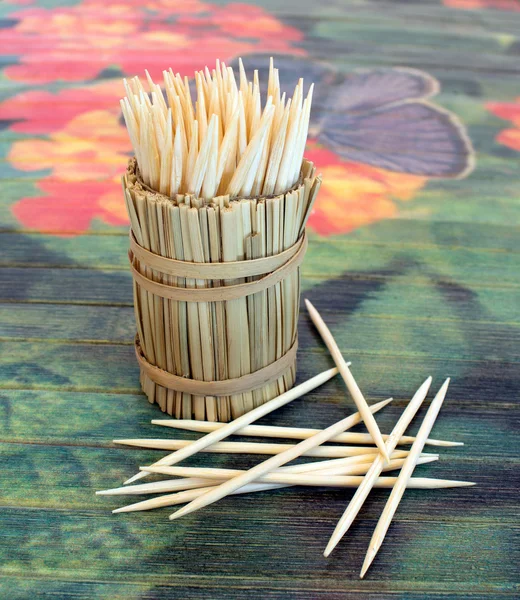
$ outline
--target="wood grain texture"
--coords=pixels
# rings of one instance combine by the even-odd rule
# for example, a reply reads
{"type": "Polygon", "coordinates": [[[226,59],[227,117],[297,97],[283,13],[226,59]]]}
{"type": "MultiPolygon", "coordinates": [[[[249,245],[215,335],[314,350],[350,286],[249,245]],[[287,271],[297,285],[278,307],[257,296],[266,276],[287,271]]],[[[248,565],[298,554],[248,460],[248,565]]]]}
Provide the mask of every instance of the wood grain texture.
{"type": "MultiPolygon", "coordinates": [[[[127,257],[128,237],[110,188],[120,171],[105,173],[106,157],[67,145],[67,155],[52,154],[62,136],[108,148],[123,130],[117,114],[117,93],[104,104],[93,97],[82,110],[112,111],[112,120],[101,112],[86,126],[61,117],[80,106],[74,90],[119,83],[121,73],[130,77],[144,68],[135,57],[127,65],[110,55],[62,53],[59,44],[71,34],[49,18],[61,10],[79,11],[86,26],[73,32],[79,48],[93,38],[109,53],[124,32],[140,26],[141,4],[136,2],[105,30],[106,10],[85,9],[86,2],[45,0],[27,7],[0,3],[0,45],[3,50],[0,101],[0,389],[0,597],[19,600],[33,597],[132,600],[200,599],[233,600],[497,600],[518,598],[519,533],[518,529],[520,343],[520,151],[503,143],[504,130],[518,131],[518,125],[491,112],[490,104],[518,105],[520,12],[498,10],[495,0],[482,0],[483,10],[457,10],[455,0],[327,0],[317,3],[299,0],[257,0],[249,2],[267,18],[261,21],[239,4],[240,26],[221,38],[239,52],[271,52],[270,35],[304,56],[305,78],[327,60],[337,82],[359,68],[412,67],[439,79],[441,89],[432,102],[456,115],[466,126],[477,153],[477,168],[468,179],[427,179],[413,189],[403,173],[367,175],[367,164],[340,161],[323,142],[316,122],[311,137],[322,149],[315,162],[324,170],[324,194],[341,209],[338,232],[309,230],[309,248],[303,268],[302,292],[324,316],[369,403],[394,395],[395,402],[375,416],[382,432],[388,433],[417,386],[431,373],[436,389],[447,375],[453,381],[432,435],[463,442],[464,447],[442,449],[439,462],[419,467],[418,476],[474,480],[479,485],[466,490],[408,491],[366,581],[357,577],[371,535],[389,492],[374,490],[349,534],[327,560],[321,552],[353,492],[349,490],[288,489],[226,499],[175,523],[168,522],[169,510],[113,516],[120,499],[95,497],[94,490],[115,487],[142,465],[162,457],[161,451],[115,447],[112,438],[158,437],[150,420],[163,414],[141,394],[132,343],[135,328],[127,257]],[[45,11],[45,24],[23,44],[18,41],[29,21],[22,10],[45,11]],[[77,154],[92,186],[72,196],[67,186],[86,183],[71,169],[77,154]],[[25,98],[20,113],[13,113],[8,103],[26,92],[53,93],[34,104],[25,98]],[[30,75],[30,50],[40,53],[42,80],[30,75]],[[95,60],[108,60],[98,72],[77,76],[95,60]],[[76,215],[68,221],[59,220],[59,207],[76,215]]],[[[261,424],[323,428],[353,412],[355,406],[338,379],[261,420],[261,424]]],[[[299,382],[333,365],[306,315],[300,315],[299,382]]],[[[185,465],[246,469],[261,460],[254,456],[199,455],[185,465]]],[[[197,42],[196,49],[165,49],[184,69],[186,57],[199,69],[211,44],[197,42]]],[[[165,21],[154,0],[146,3],[146,30],[160,31],[165,21]]],[[[342,111],[317,92],[313,114],[337,119],[342,111]]],[[[210,29],[229,14],[229,1],[205,2],[207,14],[220,10],[210,29]]],[[[109,158],[124,170],[127,150],[119,148],[109,158]]],[[[429,404],[429,399],[413,421],[409,434],[415,434],[429,404]]],[[[186,8],[190,27],[205,15],[186,8]]],[[[175,431],[175,436],[193,440],[197,434],[175,431]]]]}

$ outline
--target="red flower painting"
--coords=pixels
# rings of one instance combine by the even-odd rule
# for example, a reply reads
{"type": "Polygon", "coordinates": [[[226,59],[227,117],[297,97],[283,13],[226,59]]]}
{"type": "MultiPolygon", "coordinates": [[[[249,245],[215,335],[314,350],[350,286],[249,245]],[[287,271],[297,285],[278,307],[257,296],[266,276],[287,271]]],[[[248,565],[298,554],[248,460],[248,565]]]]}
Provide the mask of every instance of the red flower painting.
{"type": "Polygon", "coordinates": [[[147,69],[158,80],[163,69],[174,64],[176,72],[189,76],[202,66],[214,63],[216,56],[224,59],[259,50],[301,52],[291,44],[304,38],[300,31],[284,24],[261,9],[243,4],[212,5],[197,0],[181,1],[176,0],[122,1],[85,0],[79,4],[49,9],[36,6],[22,9],[10,15],[17,21],[14,26],[0,31],[0,47],[10,48],[10,53],[18,57],[17,64],[7,67],[3,73],[12,80],[36,84],[58,81],[76,82],[94,79],[105,69],[116,65],[123,73],[133,75],[147,69]]]}
{"type": "Polygon", "coordinates": [[[317,84],[307,156],[316,163],[325,180],[309,224],[320,235],[344,234],[351,230],[396,215],[400,202],[412,199],[432,178],[461,177],[472,167],[472,147],[455,117],[427,100],[439,91],[438,83],[426,73],[404,69],[374,69],[345,75],[306,55],[304,34],[261,8],[239,3],[217,5],[197,0],[155,0],[106,3],[99,0],[85,0],[70,6],[40,8],[37,2],[24,1],[25,8],[15,10],[13,26],[0,31],[0,43],[8,46],[18,59],[3,70],[8,79],[31,86],[0,102],[0,118],[16,136],[8,151],[7,160],[17,170],[36,174],[35,193],[17,199],[11,210],[23,227],[56,234],[79,234],[103,223],[114,226],[128,223],[118,179],[132,150],[119,111],[119,99],[124,94],[120,76],[142,73],[146,67],[158,81],[162,70],[170,66],[185,76],[220,58],[232,64],[242,54],[247,69],[259,69],[261,84],[265,79],[269,56],[274,55],[287,91],[292,91],[299,75],[317,84]],[[40,88],[40,84],[53,84],[52,91],[40,88]]]}
{"type": "Polygon", "coordinates": [[[490,9],[494,9],[508,11],[520,11],[520,4],[518,0],[444,0],[444,4],[449,7],[468,10],[490,9]]]}
{"type": "Polygon", "coordinates": [[[514,102],[506,103],[491,102],[486,105],[487,109],[498,117],[505,120],[511,121],[513,126],[503,130],[496,136],[496,141],[512,149],[520,152],[520,96],[514,102]]]}

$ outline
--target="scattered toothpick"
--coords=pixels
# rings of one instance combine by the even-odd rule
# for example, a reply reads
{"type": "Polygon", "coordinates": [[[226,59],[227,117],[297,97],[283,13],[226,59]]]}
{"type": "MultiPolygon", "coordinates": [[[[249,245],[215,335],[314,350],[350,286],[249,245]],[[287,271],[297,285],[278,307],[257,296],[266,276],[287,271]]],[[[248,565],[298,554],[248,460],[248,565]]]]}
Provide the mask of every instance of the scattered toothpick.
{"type": "MultiPolygon", "coordinates": [[[[371,434],[345,434],[345,430],[366,419],[360,411],[332,425],[324,430],[250,425],[253,421],[323,383],[337,373],[337,368],[321,374],[227,424],[193,422],[189,420],[153,420],[154,424],[208,433],[198,440],[140,439],[113,440],[120,444],[161,449],[175,449],[174,453],[149,466],[144,466],[134,480],[148,474],[157,474],[175,478],[154,482],[99,491],[99,495],[109,496],[159,493],[164,495],[114,509],[114,513],[141,511],[182,504],[186,505],[169,517],[173,520],[217,501],[227,495],[243,494],[296,486],[310,486],[314,488],[355,488],[356,492],[336,527],[324,553],[327,557],[351,525],[372,488],[388,488],[392,491],[372,537],[360,576],[364,577],[382,543],[405,489],[439,489],[474,486],[473,482],[454,480],[411,477],[416,466],[436,461],[439,455],[422,453],[426,443],[449,446],[462,444],[428,438],[446,395],[449,382],[448,378],[435,396],[416,437],[404,436],[405,431],[425,398],[432,381],[431,376],[425,380],[406,407],[390,434],[381,437],[384,441],[384,453],[376,446],[352,446],[347,444],[354,441],[370,444],[374,439],[371,434]],[[260,454],[274,454],[270,458],[248,470],[201,467],[173,466],[179,461],[197,451],[260,454]],[[219,441],[231,434],[302,439],[298,444],[281,444],[219,441]],[[301,456],[335,457],[329,460],[285,466],[290,461],[301,456]],[[382,472],[400,470],[398,477],[381,477],[382,472]],[[411,450],[396,450],[398,443],[411,443],[411,450]],[[327,441],[344,442],[341,446],[322,445],[327,441]]],[[[371,415],[387,405],[392,398],[367,407],[371,415]]],[[[344,373],[345,365],[335,356],[340,372],[344,373]]],[[[313,320],[317,314],[310,304],[313,320]]],[[[331,348],[337,347],[334,341],[329,342],[331,348]]]]}
{"type": "MultiPolygon", "coordinates": [[[[370,463],[361,462],[350,466],[309,473],[303,472],[299,473],[275,470],[260,477],[257,481],[268,483],[287,483],[301,485],[318,486],[327,485],[333,482],[339,487],[351,482],[347,479],[341,479],[342,477],[365,474],[370,467],[370,463]]],[[[191,468],[186,474],[192,473],[192,479],[215,479],[228,480],[248,472],[243,470],[225,469],[191,468]]],[[[142,467],[149,472],[182,477],[185,468],[179,467],[142,467]]],[[[385,467],[385,471],[400,469],[404,463],[405,457],[400,459],[390,460],[385,467]]],[[[438,456],[419,458],[422,464],[438,460],[438,456]]]]}
{"type": "MultiPolygon", "coordinates": [[[[326,442],[331,438],[351,427],[362,419],[361,412],[343,419],[320,432],[279,454],[275,455],[244,473],[222,484],[217,488],[200,497],[170,516],[172,520],[183,516],[217,501],[237,489],[255,480],[259,477],[288,462],[308,451],[326,442]]],[[[385,456],[388,456],[385,449],[385,456]]]]}
{"type": "MultiPolygon", "coordinates": [[[[239,454],[250,454],[277,455],[297,446],[293,444],[284,444],[241,442],[218,442],[204,449],[200,452],[239,454]]],[[[330,458],[337,458],[361,455],[368,453],[376,455],[379,451],[376,447],[356,446],[348,446],[344,445],[334,446],[315,446],[302,454],[302,456],[330,458]]],[[[135,447],[165,450],[179,450],[189,447],[193,442],[189,440],[158,440],[146,439],[132,439],[112,440],[117,444],[135,447]]]]}
{"type": "MultiPolygon", "coordinates": [[[[380,455],[374,461],[371,467],[339,521],[328,543],[324,553],[327,558],[346,532],[354,520],[373,486],[373,483],[377,478],[383,469],[385,461],[384,457],[380,455]]],[[[432,378],[428,377],[425,381],[419,388],[408,405],[395,426],[386,445],[386,449],[387,453],[391,453],[395,448],[397,441],[403,434],[425,398],[431,384],[432,378]]]]}
{"type": "Polygon", "coordinates": [[[377,446],[385,459],[389,460],[385,444],[378,426],[360,389],[350,371],[331,333],[318,312],[310,302],[306,298],[305,303],[310,316],[314,324],[318,330],[330,353],[362,417],[365,424],[377,446]]]}
{"type": "Polygon", "coordinates": [[[410,451],[410,453],[406,459],[388,500],[378,522],[370,542],[364,563],[361,572],[360,576],[362,579],[370,566],[383,542],[385,536],[397,508],[417,463],[427,438],[435,422],[446,395],[450,380],[449,377],[441,387],[431,404],[425,417],[410,451]]]}
{"type": "MultiPolygon", "coordinates": [[[[186,503],[196,499],[215,489],[216,485],[208,485],[208,487],[193,489],[165,495],[125,506],[111,511],[115,513],[149,510],[186,503]]],[[[455,488],[473,486],[474,482],[428,478],[421,478],[411,477],[407,483],[407,489],[420,489],[427,490],[455,488]]],[[[252,483],[234,491],[231,495],[243,494],[290,487],[295,484],[284,484],[252,483]]],[[[379,489],[388,489],[394,487],[398,477],[378,477],[375,482],[373,487],[379,489]]],[[[362,476],[350,476],[348,485],[343,483],[340,488],[356,488],[362,480],[362,476]]],[[[337,486],[324,484],[323,489],[337,486]]]]}
{"type": "MultiPolygon", "coordinates": [[[[233,434],[242,436],[299,439],[305,439],[319,432],[318,429],[275,426],[250,425],[242,428],[233,434]]],[[[178,419],[155,419],[150,422],[156,425],[191,431],[207,433],[223,428],[225,424],[216,422],[178,419]]],[[[373,437],[368,433],[357,433],[345,432],[331,439],[330,443],[367,444],[373,444],[373,437]]],[[[426,445],[446,447],[464,446],[462,442],[439,440],[430,438],[426,440],[426,445]]],[[[398,445],[412,444],[415,440],[415,436],[403,436],[398,441],[398,445]]],[[[389,435],[381,434],[384,441],[388,439],[389,435]]]]}

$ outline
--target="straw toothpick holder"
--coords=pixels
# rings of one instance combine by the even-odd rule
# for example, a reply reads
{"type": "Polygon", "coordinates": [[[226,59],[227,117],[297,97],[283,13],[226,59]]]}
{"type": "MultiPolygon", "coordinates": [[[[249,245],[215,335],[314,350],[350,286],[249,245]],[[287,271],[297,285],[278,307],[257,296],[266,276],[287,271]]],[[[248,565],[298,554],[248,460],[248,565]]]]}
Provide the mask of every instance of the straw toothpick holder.
{"type": "Polygon", "coordinates": [[[151,403],[156,402],[163,411],[178,418],[218,421],[228,421],[274,398],[293,386],[296,373],[297,327],[300,291],[300,267],[307,247],[305,224],[321,183],[311,162],[303,160],[299,182],[290,190],[279,196],[233,199],[223,195],[206,201],[186,194],[170,198],[151,190],[141,182],[136,162],[132,159],[123,178],[123,191],[131,223],[129,256],[133,282],[136,325],[135,351],[140,368],[142,388],[151,403]]]}

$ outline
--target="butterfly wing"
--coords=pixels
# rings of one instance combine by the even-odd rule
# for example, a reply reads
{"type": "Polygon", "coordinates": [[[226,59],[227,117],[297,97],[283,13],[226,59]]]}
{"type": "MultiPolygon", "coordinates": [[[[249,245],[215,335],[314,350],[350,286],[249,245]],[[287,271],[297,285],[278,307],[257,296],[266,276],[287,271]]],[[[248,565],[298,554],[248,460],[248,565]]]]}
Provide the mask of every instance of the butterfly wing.
{"type": "Polygon", "coordinates": [[[391,104],[414,99],[424,99],[439,92],[439,83],[427,73],[413,69],[397,68],[390,69],[380,68],[371,70],[361,70],[346,76],[340,85],[336,86],[329,96],[329,102],[334,111],[343,112],[363,112],[391,104]]]}
{"type": "Polygon", "coordinates": [[[472,166],[473,151],[469,140],[463,128],[454,115],[431,104],[422,99],[438,91],[436,82],[426,74],[400,69],[378,69],[373,72],[366,72],[347,77],[329,96],[329,111],[323,118],[318,140],[343,158],[394,171],[430,177],[460,177],[468,173],[472,166]]]}

